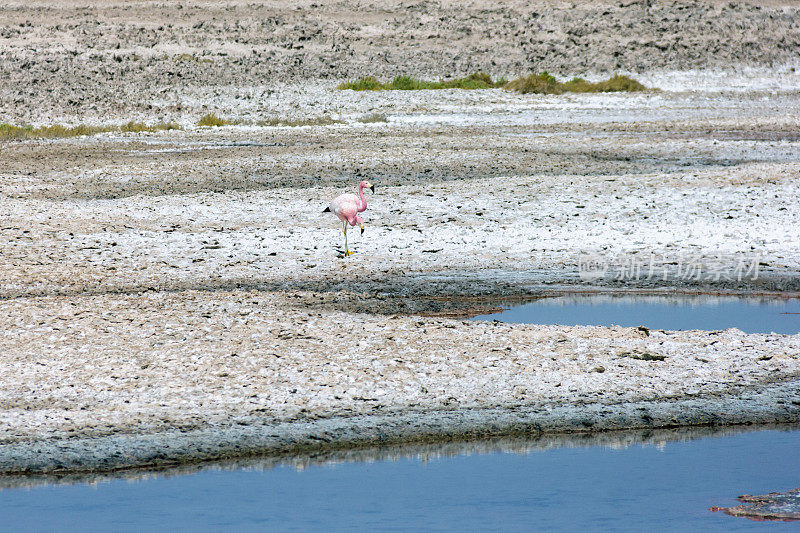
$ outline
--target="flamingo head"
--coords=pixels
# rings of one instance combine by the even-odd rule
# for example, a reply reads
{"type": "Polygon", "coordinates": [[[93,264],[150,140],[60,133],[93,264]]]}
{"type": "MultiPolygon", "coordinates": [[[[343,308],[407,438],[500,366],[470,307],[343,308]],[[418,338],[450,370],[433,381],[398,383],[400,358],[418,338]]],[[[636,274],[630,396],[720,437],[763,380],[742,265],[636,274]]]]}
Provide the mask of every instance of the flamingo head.
{"type": "Polygon", "coordinates": [[[359,185],[359,189],[367,188],[370,189],[374,194],[374,185],[373,185],[367,181],[361,181],[359,185]]]}

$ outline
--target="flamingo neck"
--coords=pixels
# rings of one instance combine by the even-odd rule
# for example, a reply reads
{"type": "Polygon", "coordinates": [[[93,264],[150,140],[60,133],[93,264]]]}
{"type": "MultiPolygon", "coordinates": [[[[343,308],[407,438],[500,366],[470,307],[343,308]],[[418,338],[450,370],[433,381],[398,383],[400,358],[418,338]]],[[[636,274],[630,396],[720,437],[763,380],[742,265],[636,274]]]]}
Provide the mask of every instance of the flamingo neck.
{"type": "Polygon", "coordinates": [[[362,212],[366,210],[367,206],[367,202],[363,192],[364,186],[363,184],[360,184],[358,189],[360,201],[360,204],[357,210],[357,212],[362,212]]]}

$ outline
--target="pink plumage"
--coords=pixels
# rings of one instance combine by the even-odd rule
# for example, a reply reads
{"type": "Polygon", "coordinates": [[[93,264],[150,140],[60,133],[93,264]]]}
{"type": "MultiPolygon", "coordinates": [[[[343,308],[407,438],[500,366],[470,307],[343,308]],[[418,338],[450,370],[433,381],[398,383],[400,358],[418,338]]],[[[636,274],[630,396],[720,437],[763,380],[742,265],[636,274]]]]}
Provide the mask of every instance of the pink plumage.
{"type": "Polygon", "coordinates": [[[358,188],[358,195],[347,193],[340,195],[331,201],[329,207],[325,209],[325,212],[329,211],[334,213],[343,223],[343,231],[345,238],[345,256],[351,255],[347,242],[347,223],[351,226],[360,225],[362,235],[364,231],[363,219],[357,214],[366,210],[367,206],[367,202],[364,193],[364,188],[369,188],[374,192],[374,186],[366,181],[360,181],[358,188]]]}

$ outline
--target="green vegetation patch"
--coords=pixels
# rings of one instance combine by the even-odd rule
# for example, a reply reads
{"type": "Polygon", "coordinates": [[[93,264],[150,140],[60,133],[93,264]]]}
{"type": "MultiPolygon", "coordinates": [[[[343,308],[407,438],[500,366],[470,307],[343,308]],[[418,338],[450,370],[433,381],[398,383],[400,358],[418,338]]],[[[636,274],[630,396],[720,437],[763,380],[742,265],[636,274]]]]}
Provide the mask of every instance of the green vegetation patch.
{"type": "Polygon", "coordinates": [[[112,128],[87,126],[83,125],[72,127],[68,127],[60,125],[44,126],[36,128],[29,126],[17,126],[9,124],[0,124],[0,139],[24,139],[47,138],[61,138],[91,135],[112,130],[112,128]]]}
{"type": "Polygon", "coordinates": [[[219,117],[215,113],[211,113],[205,115],[201,117],[197,124],[199,126],[203,126],[216,127],[230,125],[234,123],[230,121],[219,117]]]}
{"type": "Polygon", "coordinates": [[[403,75],[395,77],[391,82],[382,83],[377,78],[370,76],[340,84],[337,89],[361,91],[396,90],[466,89],[487,89],[500,87],[525,94],[531,93],[540,94],[562,94],[567,92],[582,93],[625,92],[635,92],[649,90],[643,84],[627,76],[617,75],[601,82],[590,82],[577,77],[565,82],[560,81],[546,71],[509,81],[502,78],[494,81],[488,74],[477,72],[466,77],[432,82],[403,75]]]}
{"type": "Polygon", "coordinates": [[[151,132],[173,130],[180,130],[181,128],[178,124],[171,122],[167,123],[165,122],[161,122],[151,126],[141,122],[131,121],[119,127],[119,131],[124,132],[151,132]]]}
{"type": "Polygon", "coordinates": [[[376,91],[385,89],[384,85],[379,82],[375,77],[369,76],[361,79],[340,84],[338,87],[339,90],[344,90],[348,89],[356,91],[376,91]]]}
{"type": "Polygon", "coordinates": [[[627,76],[621,75],[615,75],[607,80],[593,83],[577,77],[565,82],[561,82],[547,72],[543,72],[519,78],[507,83],[504,88],[508,90],[516,91],[522,94],[562,94],[566,92],[581,93],[626,92],[636,92],[648,90],[643,84],[627,76]]]}
{"type": "Polygon", "coordinates": [[[544,94],[561,94],[565,91],[564,84],[557,81],[555,77],[546,72],[538,74],[531,74],[530,76],[516,79],[506,84],[505,89],[519,92],[523,94],[531,93],[544,94]]]}
{"type": "Polygon", "coordinates": [[[391,90],[421,90],[444,89],[486,89],[502,87],[507,83],[506,79],[493,80],[488,74],[477,72],[466,77],[435,82],[425,81],[408,76],[402,75],[395,77],[391,82],[381,83],[374,77],[370,76],[340,84],[337,89],[344,90],[348,89],[358,91],[391,90]]]}
{"type": "Polygon", "coordinates": [[[19,139],[47,139],[66,138],[91,135],[108,132],[150,132],[181,129],[179,125],[174,123],[160,123],[153,125],[148,125],[144,123],[131,121],[120,126],[96,126],[80,125],[71,127],[58,125],[35,127],[27,125],[19,126],[8,124],[0,123],[0,140],[19,139]]]}

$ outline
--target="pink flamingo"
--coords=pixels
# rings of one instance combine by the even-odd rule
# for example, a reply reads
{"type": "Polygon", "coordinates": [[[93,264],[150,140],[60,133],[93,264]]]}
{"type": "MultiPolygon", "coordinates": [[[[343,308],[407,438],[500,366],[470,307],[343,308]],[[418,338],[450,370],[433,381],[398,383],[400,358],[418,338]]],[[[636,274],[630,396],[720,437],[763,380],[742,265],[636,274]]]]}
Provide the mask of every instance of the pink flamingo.
{"type": "Polygon", "coordinates": [[[333,212],[342,222],[342,228],[345,239],[345,245],[344,256],[346,257],[353,254],[349,251],[347,239],[347,223],[353,226],[360,225],[362,235],[364,231],[363,219],[357,215],[367,209],[367,203],[363,192],[364,188],[369,188],[374,194],[374,186],[366,181],[360,181],[358,188],[358,196],[351,193],[342,194],[332,200],[329,206],[322,212],[333,212]]]}

